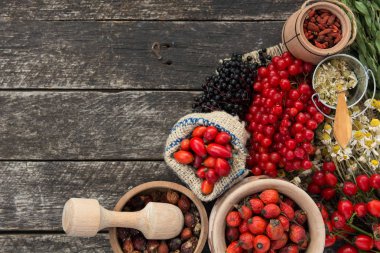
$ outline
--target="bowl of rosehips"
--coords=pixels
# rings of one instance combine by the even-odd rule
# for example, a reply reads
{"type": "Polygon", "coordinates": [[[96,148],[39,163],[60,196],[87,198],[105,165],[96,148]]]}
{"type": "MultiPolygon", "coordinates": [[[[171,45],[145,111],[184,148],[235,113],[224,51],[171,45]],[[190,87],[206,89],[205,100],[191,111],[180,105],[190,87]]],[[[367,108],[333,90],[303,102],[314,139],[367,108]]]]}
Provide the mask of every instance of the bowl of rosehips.
{"type": "Polygon", "coordinates": [[[142,184],[128,191],[116,204],[114,211],[126,211],[130,212],[142,210],[150,201],[157,202],[168,203],[178,206],[184,216],[184,226],[182,231],[177,237],[167,240],[147,240],[140,231],[128,228],[110,228],[110,242],[114,253],[167,253],[171,252],[186,253],[201,253],[206,243],[208,230],[208,220],[206,211],[201,201],[190,190],[185,187],[175,183],[163,181],[155,181],[142,184]]]}
{"type": "Polygon", "coordinates": [[[240,183],[232,188],[219,199],[215,204],[210,216],[209,241],[209,246],[212,252],[242,253],[244,252],[273,253],[277,252],[282,253],[296,253],[300,252],[313,253],[322,253],[324,249],[325,235],[325,230],[321,214],[317,206],[307,193],[292,183],[279,179],[270,179],[262,176],[246,178],[240,183]]]}

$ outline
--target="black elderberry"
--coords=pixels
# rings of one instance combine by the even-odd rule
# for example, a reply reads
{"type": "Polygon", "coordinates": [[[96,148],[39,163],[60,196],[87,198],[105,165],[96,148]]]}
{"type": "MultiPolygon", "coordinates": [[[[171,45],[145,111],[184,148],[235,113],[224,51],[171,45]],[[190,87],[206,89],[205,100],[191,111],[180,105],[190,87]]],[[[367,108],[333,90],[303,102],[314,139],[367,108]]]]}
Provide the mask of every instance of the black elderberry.
{"type": "Polygon", "coordinates": [[[246,61],[243,61],[241,53],[232,53],[230,60],[224,60],[217,66],[215,74],[206,78],[204,83],[202,85],[203,94],[194,100],[193,111],[200,112],[209,112],[215,110],[224,110],[233,115],[237,115],[242,119],[247,111],[248,111],[252,96],[252,80],[254,80],[257,74],[257,67],[268,64],[266,52],[260,49],[259,56],[260,63],[251,61],[253,60],[251,56],[247,57],[246,61]]]}

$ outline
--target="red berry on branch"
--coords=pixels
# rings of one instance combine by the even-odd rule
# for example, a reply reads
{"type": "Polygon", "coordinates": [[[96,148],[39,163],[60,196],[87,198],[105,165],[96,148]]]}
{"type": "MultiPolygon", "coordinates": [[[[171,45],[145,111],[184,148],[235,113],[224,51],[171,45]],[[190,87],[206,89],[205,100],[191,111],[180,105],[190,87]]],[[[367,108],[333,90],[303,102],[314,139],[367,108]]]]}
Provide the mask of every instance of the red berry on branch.
{"type": "Polygon", "coordinates": [[[324,171],[333,172],[336,170],[336,166],[335,166],[334,162],[324,162],[322,167],[324,171]]]}
{"type": "Polygon", "coordinates": [[[354,239],[354,243],[355,245],[358,249],[368,251],[372,249],[374,245],[373,239],[367,235],[366,235],[360,234],[362,235],[357,235],[354,239]]]}
{"type": "Polygon", "coordinates": [[[357,192],[357,187],[354,183],[350,182],[344,182],[343,189],[344,194],[348,196],[352,196],[356,194],[357,192]]]}
{"type": "Polygon", "coordinates": [[[370,183],[371,187],[375,189],[379,189],[380,187],[380,174],[373,174],[370,178],[370,183]]]}
{"type": "Polygon", "coordinates": [[[361,191],[366,192],[368,192],[370,189],[370,180],[368,176],[363,174],[364,175],[360,175],[356,177],[356,181],[357,185],[361,191]]]}

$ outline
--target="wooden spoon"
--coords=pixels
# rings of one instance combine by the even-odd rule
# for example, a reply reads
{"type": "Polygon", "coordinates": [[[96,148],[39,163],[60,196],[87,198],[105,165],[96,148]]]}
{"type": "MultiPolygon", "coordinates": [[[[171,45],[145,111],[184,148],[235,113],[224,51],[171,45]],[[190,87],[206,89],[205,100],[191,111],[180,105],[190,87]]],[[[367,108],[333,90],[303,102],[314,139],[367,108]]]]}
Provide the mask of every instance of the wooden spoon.
{"type": "Polygon", "coordinates": [[[338,143],[342,148],[346,148],[349,143],[352,136],[352,124],[347,105],[345,91],[338,93],[338,98],[335,117],[334,122],[333,129],[335,137],[338,143]]]}
{"type": "Polygon", "coordinates": [[[63,210],[62,221],[64,231],[70,236],[87,237],[95,236],[99,230],[108,227],[122,227],[133,228],[141,231],[146,239],[164,240],[174,238],[180,233],[183,228],[184,221],[184,217],[180,209],[176,206],[171,204],[151,202],[146,205],[145,208],[137,212],[120,212],[105,210],[96,199],[92,199],[72,198],[66,202],[63,210]]]}

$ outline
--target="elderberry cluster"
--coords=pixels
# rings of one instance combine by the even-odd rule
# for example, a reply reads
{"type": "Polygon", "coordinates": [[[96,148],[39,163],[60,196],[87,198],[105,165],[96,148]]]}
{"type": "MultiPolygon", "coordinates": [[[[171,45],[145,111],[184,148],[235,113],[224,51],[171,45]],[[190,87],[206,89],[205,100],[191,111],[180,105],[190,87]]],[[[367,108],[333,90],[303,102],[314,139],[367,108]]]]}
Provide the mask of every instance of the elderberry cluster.
{"type": "Polygon", "coordinates": [[[264,49],[259,52],[259,62],[253,62],[252,57],[248,56],[245,62],[241,54],[233,53],[230,59],[221,61],[214,75],[207,77],[205,83],[202,84],[203,95],[195,98],[195,102],[192,109],[196,112],[208,112],[220,110],[223,110],[233,115],[237,115],[243,120],[251,102],[253,89],[252,84],[256,77],[257,73],[257,69],[261,66],[266,66],[271,57],[267,56],[264,49]]]}

